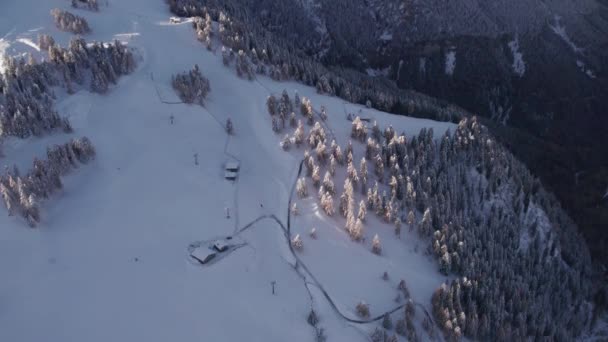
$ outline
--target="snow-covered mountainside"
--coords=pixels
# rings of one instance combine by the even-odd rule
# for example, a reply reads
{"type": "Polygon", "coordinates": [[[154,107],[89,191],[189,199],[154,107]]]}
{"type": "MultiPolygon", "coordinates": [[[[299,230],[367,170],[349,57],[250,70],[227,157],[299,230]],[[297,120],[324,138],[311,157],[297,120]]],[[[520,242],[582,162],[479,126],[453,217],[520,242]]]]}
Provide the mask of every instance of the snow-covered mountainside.
{"type": "MultiPolygon", "coordinates": [[[[606,0],[553,0],[464,0],[460,1],[376,0],[173,0],[175,13],[193,15],[192,9],[201,6],[214,10],[220,8],[239,20],[251,23],[243,35],[245,41],[262,30],[264,38],[273,44],[284,42],[290,50],[312,57],[331,69],[353,68],[361,72],[380,70],[369,74],[383,80],[389,79],[405,90],[415,90],[449,102],[490,120],[491,129],[551,188],[587,238],[595,260],[608,265],[608,255],[604,246],[608,241],[608,234],[600,228],[608,224],[608,216],[603,209],[589,205],[603,195],[600,188],[608,185],[604,180],[599,189],[595,181],[608,178],[608,154],[600,147],[608,144],[608,116],[604,115],[608,104],[608,9],[606,0]],[[575,182],[575,173],[587,169],[580,182],[575,182]]],[[[399,103],[389,102],[389,106],[377,108],[396,113],[408,113],[399,103]]],[[[357,76],[356,84],[364,84],[371,81],[357,76]]]]}
{"type": "MultiPolygon", "coordinates": [[[[324,74],[310,80],[317,88],[286,80],[264,57],[221,47],[241,42],[226,17],[172,18],[165,0],[100,1],[97,9],[86,5],[97,1],[76,1],[77,9],[62,0],[0,3],[0,49],[9,56],[30,58],[3,60],[0,87],[0,194],[7,209],[0,208],[0,341],[189,341],[355,341],[380,340],[385,332],[393,341],[471,338],[504,340],[547,337],[566,341],[588,330],[590,322],[588,252],[569,219],[537,180],[472,117],[457,124],[393,115],[320,93],[335,86],[361,97],[363,86],[323,83],[324,74]],[[74,13],[56,21],[50,13],[53,7],[74,13]],[[82,39],[74,39],[73,31],[86,32],[82,39]]],[[[410,93],[413,112],[428,98],[410,93]]],[[[314,2],[302,2],[303,8],[314,11],[314,2]]]]}

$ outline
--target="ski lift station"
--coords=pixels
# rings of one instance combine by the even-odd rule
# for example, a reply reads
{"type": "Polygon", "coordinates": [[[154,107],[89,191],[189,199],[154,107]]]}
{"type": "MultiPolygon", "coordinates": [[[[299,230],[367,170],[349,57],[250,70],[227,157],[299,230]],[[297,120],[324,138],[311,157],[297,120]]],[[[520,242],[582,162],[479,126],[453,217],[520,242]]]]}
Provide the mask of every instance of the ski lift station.
{"type": "Polygon", "coordinates": [[[238,161],[227,161],[225,165],[225,178],[228,180],[234,180],[236,179],[238,175],[239,167],[240,166],[238,161]]]}

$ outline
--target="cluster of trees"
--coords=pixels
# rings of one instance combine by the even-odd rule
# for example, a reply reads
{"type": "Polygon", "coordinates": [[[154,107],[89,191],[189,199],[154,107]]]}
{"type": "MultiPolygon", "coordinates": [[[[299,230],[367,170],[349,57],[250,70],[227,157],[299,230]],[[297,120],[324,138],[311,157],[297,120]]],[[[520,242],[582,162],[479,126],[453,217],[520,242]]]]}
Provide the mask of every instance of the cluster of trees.
{"type": "Polygon", "coordinates": [[[193,69],[189,71],[172,76],[172,85],[175,90],[182,101],[186,103],[196,103],[203,106],[206,97],[210,91],[210,84],[208,79],[202,75],[198,65],[194,65],[193,69]]]}
{"type": "Polygon", "coordinates": [[[64,145],[57,145],[47,149],[47,160],[35,159],[31,170],[26,174],[22,176],[17,167],[6,171],[4,175],[0,175],[0,194],[8,210],[9,216],[19,215],[26,219],[30,227],[35,227],[40,221],[39,200],[48,198],[52,194],[62,188],[61,177],[80,165],[85,164],[95,157],[95,150],[88,138],[74,139],[64,145]]]}
{"type": "Polygon", "coordinates": [[[54,46],[55,42],[53,37],[47,34],[42,34],[38,35],[38,47],[43,51],[48,51],[50,47],[54,46]]]}
{"type": "MultiPolygon", "coordinates": [[[[297,119],[295,112],[300,107],[302,115],[306,118],[309,125],[311,125],[314,121],[312,115],[313,115],[311,106],[299,106],[300,102],[298,94],[296,93],[296,99],[295,103],[292,102],[286,90],[284,90],[280,98],[270,95],[267,99],[267,109],[272,119],[272,128],[274,132],[281,133],[286,127],[288,123],[291,128],[297,128],[293,143],[299,147],[304,141],[304,129],[301,121],[297,119]]],[[[303,103],[306,103],[307,99],[303,98],[303,103]]]]}
{"type": "MultiPolygon", "coordinates": [[[[352,133],[357,142],[365,140],[363,159],[358,170],[354,167],[352,142],[346,145],[344,151],[333,141],[328,148],[323,128],[317,124],[309,131],[306,140],[311,152],[304,151],[306,174],[318,189],[321,206],[328,215],[332,215],[335,191],[332,180],[338,166],[346,165],[346,178],[342,193],[339,198],[338,211],[346,220],[346,229],[356,240],[367,211],[372,211],[383,221],[394,224],[396,233],[400,234],[402,223],[429,243],[428,252],[436,256],[441,273],[459,276],[452,283],[442,285],[433,296],[434,317],[448,337],[462,336],[484,340],[517,340],[546,337],[555,340],[572,340],[590,324],[590,256],[582,238],[555,198],[543,188],[542,184],[473,117],[461,120],[454,133],[448,131],[439,139],[435,139],[433,129],[422,129],[418,135],[407,138],[389,126],[382,131],[375,122],[369,130],[362,121],[355,118],[352,133]],[[358,187],[366,197],[355,213],[355,191],[358,187]],[[375,172],[368,175],[367,165],[371,161],[375,172]],[[326,171],[322,182],[320,177],[324,167],[326,171]]],[[[305,192],[306,182],[304,177],[297,184],[298,193],[305,192]]],[[[371,248],[380,253],[380,241],[371,248]]]]}
{"type": "Polygon", "coordinates": [[[196,32],[197,39],[201,42],[205,44],[208,50],[212,50],[213,46],[212,43],[213,33],[212,20],[209,14],[207,12],[204,17],[195,17],[193,21],[193,26],[196,32]]]}
{"type": "Polygon", "coordinates": [[[78,9],[82,8],[87,9],[93,11],[99,11],[99,5],[98,0],[71,0],[71,6],[74,8],[78,8],[78,9]]]}
{"type": "Polygon", "coordinates": [[[34,135],[39,136],[52,130],[61,129],[66,132],[70,132],[71,128],[67,119],[61,118],[52,106],[54,97],[53,86],[64,86],[69,93],[74,92],[74,83],[81,85],[90,78],[92,91],[103,93],[108,89],[110,83],[115,83],[120,75],[128,74],[134,70],[135,62],[131,51],[117,41],[112,44],[105,45],[98,43],[88,46],[82,38],[72,38],[68,48],[62,48],[54,44],[54,40],[49,35],[43,35],[39,37],[40,45],[47,47],[50,60],[38,63],[31,56],[27,61],[23,58],[18,59],[5,57],[4,61],[5,69],[0,78],[0,137],[13,136],[24,138],[34,135]]]}
{"type": "MultiPolygon", "coordinates": [[[[299,44],[300,39],[286,39],[261,25],[259,19],[265,20],[273,17],[271,13],[262,13],[258,16],[251,16],[230,1],[167,0],[171,11],[177,15],[187,17],[201,17],[194,23],[198,38],[207,42],[210,34],[207,17],[219,23],[219,38],[224,47],[224,63],[229,64],[236,60],[237,70],[243,78],[252,78],[252,72],[269,76],[276,80],[297,80],[307,85],[314,86],[321,92],[341,97],[350,102],[365,104],[369,101],[372,106],[380,110],[447,121],[456,121],[466,113],[462,109],[439,102],[434,99],[415,92],[398,89],[393,83],[377,78],[371,77],[356,71],[338,68],[328,69],[305,53],[306,47],[299,44]]],[[[290,20],[284,25],[297,25],[297,20],[290,20]]],[[[269,6],[282,6],[275,2],[269,6]]],[[[292,16],[298,13],[291,11],[288,15],[292,16]]]]}
{"type": "MultiPolygon", "coordinates": [[[[91,91],[104,92],[108,89],[108,82],[115,83],[118,76],[132,72],[136,66],[131,51],[117,41],[112,44],[96,43],[88,46],[82,38],[74,38],[66,49],[56,46],[53,38],[47,35],[40,35],[39,40],[40,46],[48,51],[50,60],[38,63],[31,58],[27,60],[4,57],[5,70],[0,78],[0,140],[8,136],[26,138],[33,135],[38,136],[60,128],[67,133],[73,131],[68,120],[60,117],[53,107],[54,94],[53,87],[64,86],[69,94],[73,92],[73,82],[81,85],[87,80],[91,80],[91,91]]],[[[18,214],[24,217],[34,227],[40,220],[38,200],[46,198],[61,187],[60,177],[81,163],[87,163],[95,154],[94,148],[87,138],[80,138],[63,145],[47,149],[47,161],[35,160],[33,169],[23,177],[15,167],[0,177],[0,191],[10,215],[18,214]]]]}
{"type": "MultiPolygon", "coordinates": [[[[405,336],[408,341],[419,341],[416,329],[413,321],[416,312],[414,303],[409,294],[409,291],[404,280],[400,280],[397,289],[399,292],[395,302],[400,302],[402,293],[406,300],[403,311],[401,311],[405,314],[394,323],[391,317],[391,314],[387,313],[383,316],[381,327],[375,328],[370,337],[372,341],[384,342],[389,341],[398,341],[398,335],[405,336]],[[389,331],[394,329],[395,332],[389,338],[389,331]]],[[[423,320],[423,326],[431,338],[433,338],[431,327],[431,322],[425,317],[423,320]]],[[[387,272],[384,272],[382,279],[388,281],[389,278],[387,272]]]]}
{"type": "Polygon", "coordinates": [[[71,32],[75,34],[83,34],[88,33],[91,31],[87,22],[85,18],[75,15],[67,11],[61,10],[56,8],[50,11],[54,19],[56,27],[63,31],[71,32]]]}
{"type": "Polygon", "coordinates": [[[106,44],[99,42],[95,42],[88,46],[85,40],[78,37],[71,40],[67,48],[63,48],[56,45],[52,46],[48,49],[50,62],[56,74],[66,88],[69,93],[74,93],[74,83],[81,86],[86,80],[90,80],[90,90],[94,92],[105,93],[109,88],[109,84],[115,84],[120,76],[128,74],[134,71],[136,64],[132,51],[116,39],[113,44],[106,44]]]}
{"type": "Polygon", "coordinates": [[[31,58],[27,63],[23,58],[17,59],[5,57],[4,61],[5,71],[0,77],[0,137],[12,136],[23,138],[34,135],[39,136],[46,132],[58,129],[70,132],[71,127],[67,119],[61,118],[53,107],[53,92],[52,87],[59,84],[55,68],[48,62],[37,64],[31,58]]]}

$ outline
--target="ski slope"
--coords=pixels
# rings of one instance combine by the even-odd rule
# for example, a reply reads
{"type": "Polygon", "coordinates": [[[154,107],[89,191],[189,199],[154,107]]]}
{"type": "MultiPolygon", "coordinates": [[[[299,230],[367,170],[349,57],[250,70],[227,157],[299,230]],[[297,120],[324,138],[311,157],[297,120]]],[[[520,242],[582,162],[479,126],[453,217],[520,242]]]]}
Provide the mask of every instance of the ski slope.
{"type": "MultiPolygon", "coordinates": [[[[389,115],[315,93],[315,89],[291,82],[279,83],[263,77],[251,82],[237,78],[233,71],[223,67],[220,56],[207,51],[196,39],[190,23],[169,24],[170,13],[162,0],[111,1],[97,13],[80,10],[70,10],[87,19],[92,30],[84,39],[102,41],[118,39],[136,49],[139,58],[137,70],[101,96],[82,90],[71,96],[57,89],[56,109],[72,123],[74,134],[58,134],[24,140],[7,139],[0,167],[16,164],[25,173],[35,157],[44,157],[47,145],[66,142],[74,136],[88,136],[96,147],[97,159],[64,178],[65,189],[42,204],[42,221],[38,229],[31,229],[19,218],[7,216],[4,207],[0,211],[0,341],[311,341],[315,331],[305,322],[312,305],[317,312],[329,341],[365,341],[373,325],[350,324],[334,311],[316,286],[307,285],[294,269],[295,262],[280,226],[269,220],[260,221],[238,236],[248,244],[208,268],[196,264],[187,256],[190,243],[234,234],[237,229],[263,215],[274,215],[286,223],[290,194],[302,152],[284,153],[279,146],[280,137],[272,132],[265,98],[284,89],[310,98],[316,110],[324,104],[330,117],[327,123],[341,145],[348,141],[351,123],[345,120],[346,111],[358,113],[411,135],[423,127],[433,127],[438,136],[453,124],[389,115]],[[210,82],[212,89],[205,108],[181,104],[170,87],[171,75],[190,69],[196,62],[210,82]],[[223,164],[236,157],[242,167],[236,184],[223,179],[223,164]],[[236,135],[228,140],[222,126],[228,117],[234,121],[236,135]],[[276,281],[276,295],[271,294],[271,282],[276,281]],[[232,214],[227,220],[224,209],[228,207],[232,214]]],[[[401,241],[391,238],[392,227],[371,220],[368,234],[379,233],[386,253],[381,257],[371,254],[368,247],[349,240],[338,220],[323,218],[310,199],[300,204],[303,214],[293,221],[292,230],[304,236],[314,224],[320,236],[314,243],[307,240],[301,258],[332,297],[343,314],[356,319],[353,308],[360,299],[369,302],[373,317],[396,306],[392,282],[405,278],[416,302],[429,306],[430,294],[444,280],[424,252],[424,245],[411,233],[404,233],[401,241]],[[384,270],[392,276],[388,284],[379,278],[384,270]]],[[[37,59],[45,56],[35,47],[37,33],[50,33],[60,45],[66,45],[72,35],[55,29],[49,11],[55,7],[68,9],[69,2],[61,0],[0,2],[0,47],[9,55],[32,53],[37,59]]]]}

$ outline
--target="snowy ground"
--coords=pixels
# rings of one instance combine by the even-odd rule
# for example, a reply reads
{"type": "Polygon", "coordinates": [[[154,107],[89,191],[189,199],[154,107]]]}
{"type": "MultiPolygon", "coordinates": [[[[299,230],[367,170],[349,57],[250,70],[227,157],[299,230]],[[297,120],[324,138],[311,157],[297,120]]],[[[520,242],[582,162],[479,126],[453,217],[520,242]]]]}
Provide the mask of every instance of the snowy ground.
{"type": "MultiPolygon", "coordinates": [[[[66,142],[73,136],[88,136],[97,149],[97,159],[65,178],[65,190],[43,204],[43,221],[38,229],[29,229],[20,219],[8,216],[0,208],[0,341],[190,341],[310,341],[314,332],[305,320],[312,304],[317,310],[330,341],[363,341],[370,327],[351,325],[336,314],[314,285],[308,290],[293,266],[295,262],[279,224],[264,219],[239,236],[248,244],[206,269],[190,263],[187,248],[193,242],[234,234],[235,230],[263,215],[273,214],[285,222],[289,195],[297,172],[298,153],[284,153],[278,145],[279,137],[272,133],[265,103],[268,93],[279,93],[285,88],[311,98],[315,108],[325,104],[338,142],[345,144],[351,124],[345,119],[347,112],[359,113],[411,135],[423,127],[434,127],[436,136],[454,125],[389,115],[317,94],[314,89],[294,83],[278,83],[262,77],[253,82],[243,81],[223,66],[219,57],[207,51],[195,38],[190,23],[168,24],[170,15],[163,1],[112,1],[98,13],[73,10],[87,19],[93,31],[85,39],[104,41],[118,39],[134,47],[141,58],[138,69],[103,96],[82,91],[68,97],[58,90],[57,111],[69,118],[76,131],[71,135],[59,134],[28,140],[8,139],[0,166],[16,164],[25,172],[35,156],[44,157],[47,145],[66,142]],[[205,107],[161,103],[178,101],[169,86],[171,75],[191,68],[196,62],[210,81],[212,90],[205,107]],[[237,183],[223,180],[223,163],[231,158],[229,154],[241,159],[241,172],[237,183]],[[234,121],[236,134],[228,143],[222,125],[229,116],[234,121]],[[231,207],[232,217],[226,220],[224,207],[231,207]],[[271,281],[276,281],[277,295],[271,295],[271,281]],[[198,153],[199,165],[194,165],[194,155],[198,153]],[[175,124],[169,124],[170,115],[175,115],[175,124]]],[[[345,314],[354,317],[353,306],[360,300],[367,301],[374,316],[395,306],[393,288],[400,277],[406,280],[416,301],[428,306],[431,292],[443,281],[414,235],[404,231],[402,241],[392,238],[392,227],[371,220],[368,233],[379,233],[386,253],[380,257],[370,254],[368,245],[351,242],[342,230],[342,224],[317,213],[314,202],[300,204],[304,214],[295,220],[292,229],[307,238],[301,257],[345,314]],[[307,233],[313,223],[318,229],[320,239],[309,243],[307,233]],[[379,278],[387,270],[392,279],[387,283],[379,278]]],[[[49,33],[61,44],[66,44],[72,35],[56,30],[49,12],[53,7],[66,8],[70,2],[25,0],[0,3],[0,49],[11,56],[31,52],[37,59],[45,56],[35,45],[37,33],[49,33]]]]}

